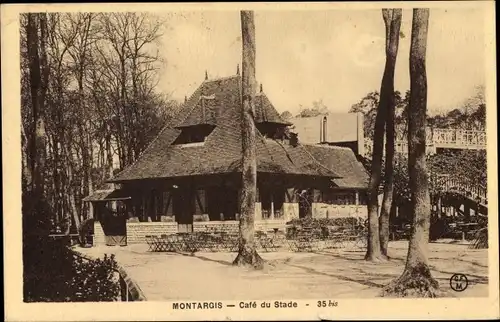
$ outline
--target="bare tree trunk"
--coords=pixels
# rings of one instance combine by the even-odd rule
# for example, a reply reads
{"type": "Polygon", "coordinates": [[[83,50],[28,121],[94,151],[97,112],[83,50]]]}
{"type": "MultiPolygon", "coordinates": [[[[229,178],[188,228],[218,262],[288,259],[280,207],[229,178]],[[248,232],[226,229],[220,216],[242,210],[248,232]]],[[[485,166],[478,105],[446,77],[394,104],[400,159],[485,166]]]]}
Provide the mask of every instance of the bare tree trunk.
{"type": "Polygon", "coordinates": [[[389,234],[389,221],[393,198],[394,180],[393,182],[394,170],[395,134],[395,108],[394,85],[394,77],[399,41],[402,11],[401,9],[382,9],[384,21],[386,26],[386,64],[380,97],[380,104],[387,104],[385,108],[387,112],[386,121],[386,143],[385,168],[384,193],[379,220],[379,229],[381,253],[387,257],[389,234]]]}
{"type": "MultiPolygon", "coordinates": [[[[374,261],[379,261],[386,258],[381,252],[381,248],[379,232],[379,208],[378,197],[381,178],[382,162],[384,143],[385,120],[388,101],[391,98],[386,89],[387,85],[393,77],[394,68],[391,69],[391,62],[388,54],[381,86],[381,93],[375,121],[373,140],[372,161],[367,204],[368,216],[368,233],[367,252],[365,256],[365,260],[374,261]]],[[[388,47],[391,26],[386,11],[383,11],[383,17],[386,24],[386,50],[388,47]]]]}
{"type": "Polygon", "coordinates": [[[32,186],[32,172],[30,166],[29,151],[30,141],[24,129],[24,125],[21,125],[21,131],[22,153],[22,178],[24,186],[28,188],[32,186]]]}
{"type": "Polygon", "coordinates": [[[259,269],[263,268],[264,261],[258,254],[256,250],[254,238],[254,220],[255,210],[257,169],[256,156],[254,112],[254,98],[256,89],[255,72],[255,34],[254,15],[253,11],[241,11],[242,40],[243,44],[242,79],[242,161],[243,165],[242,174],[242,185],[240,205],[239,238],[239,249],[238,254],[233,263],[235,265],[247,265],[259,269]]]}
{"type": "Polygon", "coordinates": [[[34,124],[32,136],[34,139],[32,143],[30,156],[32,173],[32,190],[43,195],[44,156],[43,151],[45,151],[45,131],[43,109],[43,89],[39,51],[39,41],[37,21],[38,14],[28,14],[27,37],[28,52],[29,58],[30,80],[30,84],[34,124]]]}
{"type": "Polygon", "coordinates": [[[411,195],[411,207],[413,215],[413,224],[405,270],[398,279],[386,288],[386,292],[402,296],[436,297],[439,283],[432,278],[428,263],[428,248],[430,221],[430,211],[429,180],[427,171],[425,150],[426,142],[427,81],[425,63],[429,9],[413,9],[413,16],[410,55],[410,86],[411,94],[410,99],[408,143],[409,155],[409,183],[411,195]]]}

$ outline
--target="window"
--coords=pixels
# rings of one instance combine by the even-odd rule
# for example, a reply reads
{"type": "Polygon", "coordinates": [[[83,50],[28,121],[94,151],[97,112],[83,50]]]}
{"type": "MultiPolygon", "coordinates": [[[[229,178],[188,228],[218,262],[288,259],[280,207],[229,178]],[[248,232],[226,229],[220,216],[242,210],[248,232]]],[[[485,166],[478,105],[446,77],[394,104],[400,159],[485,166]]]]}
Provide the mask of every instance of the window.
{"type": "Polygon", "coordinates": [[[326,190],[328,191],[323,191],[322,195],[322,199],[324,203],[335,205],[355,205],[356,203],[356,193],[353,191],[346,191],[326,190]]]}
{"type": "Polygon", "coordinates": [[[266,123],[258,123],[257,122],[256,127],[261,134],[266,138],[277,140],[283,140],[287,138],[287,135],[286,126],[285,126],[281,124],[270,123],[264,122],[266,123]]]}
{"type": "Polygon", "coordinates": [[[198,125],[182,128],[181,132],[173,144],[177,145],[195,143],[200,143],[204,142],[214,129],[216,126],[205,124],[202,125],[198,125]]]}

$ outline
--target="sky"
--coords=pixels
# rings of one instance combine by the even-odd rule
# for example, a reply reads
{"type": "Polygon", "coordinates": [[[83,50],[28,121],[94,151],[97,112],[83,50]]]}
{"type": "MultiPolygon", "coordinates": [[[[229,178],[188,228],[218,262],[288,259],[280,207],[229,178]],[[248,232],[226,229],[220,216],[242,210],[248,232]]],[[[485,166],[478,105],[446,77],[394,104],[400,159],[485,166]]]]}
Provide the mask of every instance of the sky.
{"type": "MultiPolygon", "coordinates": [[[[299,112],[301,106],[310,107],[313,101],[321,100],[332,112],[345,112],[370,91],[379,90],[385,62],[384,44],[385,30],[381,10],[283,11],[255,11],[256,41],[256,78],[279,112],[287,110],[295,114],[299,112]]],[[[210,78],[230,76],[236,74],[237,64],[241,64],[241,45],[240,16],[238,11],[198,11],[179,14],[162,14],[166,22],[160,44],[160,53],[165,62],[160,78],[159,90],[171,94],[173,98],[181,101],[188,96],[203,82],[206,70],[210,78]]],[[[474,94],[475,87],[485,83],[484,30],[484,10],[467,8],[431,9],[429,24],[427,51],[428,108],[431,113],[457,108],[466,99],[474,94]]],[[[401,31],[404,37],[400,39],[394,88],[403,92],[409,88],[409,56],[412,10],[403,10],[401,31]]]]}

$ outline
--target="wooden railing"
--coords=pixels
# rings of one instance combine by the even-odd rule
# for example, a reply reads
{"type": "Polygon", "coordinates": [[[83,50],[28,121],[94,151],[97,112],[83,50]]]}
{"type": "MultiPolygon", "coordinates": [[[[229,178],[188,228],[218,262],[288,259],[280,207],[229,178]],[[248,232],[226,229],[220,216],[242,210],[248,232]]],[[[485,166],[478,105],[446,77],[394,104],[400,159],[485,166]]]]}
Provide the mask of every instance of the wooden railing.
{"type": "Polygon", "coordinates": [[[429,129],[427,132],[427,140],[433,143],[437,147],[465,148],[474,149],[486,149],[486,131],[465,130],[443,129],[429,129]]]}
{"type": "Polygon", "coordinates": [[[485,206],[487,205],[487,189],[484,185],[473,184],[462,179],[449,175],[439,175],[436,180],[436,184],[444,191],[456,192],[461,194],[469,198],[477,201],[481,204],[485,206]]]}
{"type": "MultiPolygon", "coordinates": [[[[426,134],[426,143],[427,145],[426,152],[430,154],[435,153],[436,148],[468,149],[482,150],[486,148],[486,132],[484,131],[469,130],[449,129],[436,129],[428,128],[426,134]]],[[[396,138],[395,147],[396,153],[407,153],[408,149],[408,143],[406,137],[400,135],[396,138]]],[[[372,154],[373,146],[373,142],[370,138],[365,138],[364,146],[365,148],[365,156],[368,156],[372,154]]]]}

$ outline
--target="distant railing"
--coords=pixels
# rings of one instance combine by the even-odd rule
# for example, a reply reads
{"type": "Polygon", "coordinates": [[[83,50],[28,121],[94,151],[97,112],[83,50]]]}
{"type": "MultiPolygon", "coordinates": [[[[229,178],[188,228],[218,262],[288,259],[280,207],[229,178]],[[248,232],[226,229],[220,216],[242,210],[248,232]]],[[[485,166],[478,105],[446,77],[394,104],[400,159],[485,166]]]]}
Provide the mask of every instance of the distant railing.
{"type": "Polygon", "coordinates": [[[442,190],[447,191],[454,191],[479,202],[481,204],[485,206],[487,205],[487,189],[485,186],[477,184],[473,184],[457,177],[449,175],[439,175],[436,180],[436,184],[439,185],[442,190]]]}
{"type": "Polygon", "coordinates": [[[486,149],[486,131],[466,130],[444,129],[431,129],[427,133],[427,140],[431,142],[438,147],[447,147],[449,146],[454,147],[461,148],[486,149]]]}
{"type": "MultiPolygon", "coordinates": [[[[436,148],[468,149],[482,150],[486,148],[486,131],[453,129],[444,129],[428,128],[426,134],[426,153],[431,154],[435,153],[436,148]]],[[[396,153],[408,153],[408,143],[406,139],[400,136],[396,138],[395,149],[396,153]]],[[[373,139],[365,138],[364,146],[365,148],[365,156],[371,155],[373,151],[373,139]]]]}

